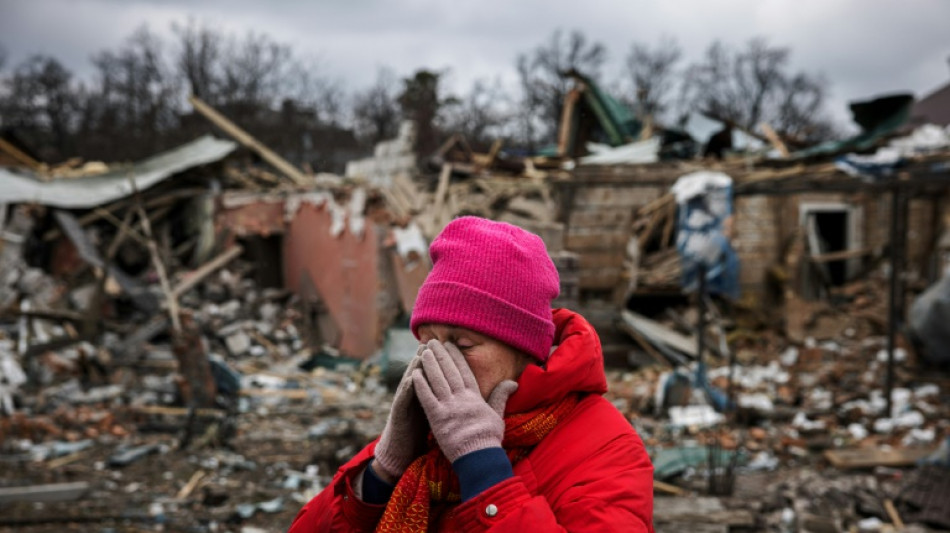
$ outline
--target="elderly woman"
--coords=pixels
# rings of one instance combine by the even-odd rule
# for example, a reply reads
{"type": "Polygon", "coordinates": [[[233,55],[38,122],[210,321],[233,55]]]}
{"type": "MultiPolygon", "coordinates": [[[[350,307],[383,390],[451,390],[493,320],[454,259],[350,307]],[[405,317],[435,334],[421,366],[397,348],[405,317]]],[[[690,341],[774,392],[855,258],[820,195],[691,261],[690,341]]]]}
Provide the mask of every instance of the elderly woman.
{"type": "Polygon", "coordinates": [[[575,312],[549,307],[559,291],[559,276],[540,238],[513,225],[466,216],[449,223],[429,248],[434,267],[418,293],[410,324],[421,345],[398,386],[383,434],[338,470],[331,484],[301,510],[290,529],[291,533],[318,531],[533,531],[597,531],[652,532],[652,466],[638,435],[620,412],[601,396],[607,389],[599,338],[589,323],[575,312]]]}

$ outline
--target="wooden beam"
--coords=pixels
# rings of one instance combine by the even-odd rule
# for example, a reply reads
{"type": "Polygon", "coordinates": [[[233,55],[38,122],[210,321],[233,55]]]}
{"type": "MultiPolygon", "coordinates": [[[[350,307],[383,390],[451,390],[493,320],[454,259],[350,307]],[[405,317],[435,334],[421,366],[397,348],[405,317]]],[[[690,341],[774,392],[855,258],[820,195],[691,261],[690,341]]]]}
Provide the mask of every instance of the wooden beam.
{"type": "Polygon", "coordinates": [[[621,316],[622,320],[621,325],[635,330],[647,340],[652,343],[660,343],[676,350],[693,358],[697,358],[697,341],[693,335],[685,336],[651,319],[627,310],[621,310],[621,316]]]}
{"type": "Polygon", "coordinates": [[[62,309],[47,309],[43,308],[35,309],[18,309],[12,309],[11,313],[18,316],[23,316],[33,318],[37,318],[53,320],[62,320],[76,322],[82,322],[85,318],[85,314],[80,312],[62,309]]]}
{"type": "Polygon", "coordinates": [[[677,486],[654,479],[653,482],[653,486],[654,490],[677,496],[685,495],[686,491],[685,490],[677,486]]]}
{"type": "Polygon", "coordinates": [[[898,531],[902,530],[905,526],[892,500],[890,499],[885,499],[883,503],[885,509],[894,527],[898,529],[898,531]]]}
{"type": "Polygon", "coordinates": [[[435,232],[440,230],[448,223],[443,215],[444,207],[447,201],[447,197],[452,169],[452,164],[443,164],[433,200],[433,214],[435,218],[435,232]]]}
{"type": "Polygon", "coordinates": [[[859,468],[871,468],[879,466],[896,467],[911,466],[921,459],[933,453],[933,448],[880,449],[876,448],[855,448],[849,449],[826,450],[823,455],[834,467],[842,469],[859,468]]]}
{"type": "MultiPolygon", "coordinates": [[[[179,407],[153,406],[134,406],[127,409],[131,413],[142,415],[183,417],[192,415],[192,410],[187,408],[179,407]]],[[[213,408],[197,408],[193,410],[195,416],[199,417],[214,418],[223,418],[227,416],[227,412],[221,409],[213,408]]]]}
{"type": "Polygon", "coordinates": [[[52,470],[74,462],[87,456],[91,450],[87,449],[85,450],[81,450],[74,453],[51,460],[46,464],[47,468],[52,470]]]}
{"type": "Polygon", "coordinates": [[[501,139],[496,139],[493,143],[488,154],[488,159],[486,163],[486,168],[490,168],[494,163],[497,156],[501,149],[503,142],[501,139]]]}
{"type": "MultiPolygon", "coordinates": [[[[667,359],[648,341],[634,328],[625,323],[621,323],[621,328],[632,337],[639,346],[653,359],[661,366],[667,368],[673,368],[673,364],[667,359]]],[[[657,488],[656,481],[654,481],[654,488],[657,488]]]]}
{"type": "Polygon", "coordinates": [[[575,87],[565,96],[559,128],[558,135],[558,146],[557,151],[559,157],[568,157],[572,154],[567,153],[573,136],[574,110],[581,96],[583,84],[579,84],[579,87],[575,87]]]}
{"type": "Polygon", "coordinates": [[[4,139],[0,138],[0,150],[4,151],[13,158],[31,169],[35,171],[41,171],[44,169],[44,165],[31,157],[4,139]]]}
{"type": "Polygon", "coordinates": [[[311,181],[297,168],[218,112],[213,108],[192,94],[188,99],[197,111],[240,143],[254,151],[299,186],[306,186],[311,185],[311,181]]]}
{"type": "Polygon", "coordinates": [[[188,497],[198,485],[199,483],[206,474],[207,473],[200,469],[195,471],[189,480],[176,495],[176,499],[182,500],[188,497]]]}
{"type": "MultiPolygon", "coordinates": [[[[144,205],[146,209],[150,209],[154,207],[164,205],[185,198],[192,198],[197,195],[207,193],[207,189],[203,188],[188,188],[173,190],[160,196],[144,201],[144,205]]],[[[107,212],[112,214],[126,207],[132,203],[132,199],[128,198],[116,201],[104,208],[98,208],[77,219],[81,226],[85,226],[95,221],[100,219],[104,216],[102,212],[107,212]]],[[[57,226],[49,230],[43,234],[44,241],[50,241],[56,239],[62,234],[61,229],[57,226]]]]}
{"type": "Polygon", "coordinates": [[[665,210],[656,210],[650,217],[647,225],[643,231],[638,236],[639,249],[643,250],[646,244],[651,237],[656,227],[662,220],[665,214],[665,210]]]}
{"type": "Polygon", "coordinates": [[[638,216],[642,216],[662,208],[666,208],[671,203],[675,204],[675,196],[671,193],[667,193],[635,210],[638,216]]]}
{"type": "Polygon", "coordinates": [[[654,522],[662,524],[671,523],[725,524],[740,527],[751,527],[755,525],[755,519],[752,513],[745,509],[727,509],[718,498],[707,497],[677,498],[665,497],[654,499],[654,522]]]}
{"type": "Polygon", "coordinates": [[[181,325],[179,315],[179,310],[177,299],[171,290],[164,264],[161,259],[154,237],[148,216],[140,202],[136,207],[145,235],[148,240],[147,245],[152,261],[158,275],[161,289],[166,298],[168,311],[174,333],[177,334],[181,332],[181,325]]]}
{"type": "Polygon", "coordinates": [[[811,255],[807,258],[814,263],[825,263],[834,261],[850,259],[871,254],[873,250],[869,248],[861,248],[863,249],[845,250],[821,254],[811,255]]]}
{"type": "Polygon", "coordinates": [[[677,206],[675,203],[670,203],[667,212],[667,219],[663,230],[663,234],[660,246],[661,248],[665,248],[670,245],[670,241],[676,220],[677,206]]]}
{"type": "Polygon", "coordinates": [[[762,122],[759,126],[770,143],[780,153],[782,157],[789,157],[790,153],[786,145],[772,127],[767,122],[762,122]]]}
{"type": "Polygon", "coordinates": [[[224,252],[195,270],[187,274],[185,278],[172,289],[171,293],[177,299],[212,273],[221,268],[237,257],[243,252],[243,248],[239,245],[235,245],[224,252]]]}
{"type": "MultiPolygon", "coordinates": [[[[123,222],[112,214],[111,212],[101,208],[97,208],[93,211],[115,227],[120,230],[123,228],[123,222]]],[[[146,239],[133,228],[130,227],[125,230],[129,236],[144,247],[148,246],[146,239]]]]}

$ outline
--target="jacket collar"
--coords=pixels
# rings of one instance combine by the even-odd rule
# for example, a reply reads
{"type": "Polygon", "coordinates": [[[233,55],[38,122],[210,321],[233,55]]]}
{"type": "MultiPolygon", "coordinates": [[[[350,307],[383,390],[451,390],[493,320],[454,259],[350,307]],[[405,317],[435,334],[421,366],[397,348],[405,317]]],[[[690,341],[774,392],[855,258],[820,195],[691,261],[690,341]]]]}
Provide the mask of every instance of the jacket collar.
{"type": "Polygon", "coordinates": [[[607,386],[601,344],[596,331],[581,315],[566,309],[555,309],[552,316],[556,328],[553,352],[543,366],[532,364],[527,367],[518,380],[519,388],[510,398],[506,407],[506,413],[514,413],[525,412],[557,401],[572,393],[589,393],[602,394],[607,391],[607,386]]]}

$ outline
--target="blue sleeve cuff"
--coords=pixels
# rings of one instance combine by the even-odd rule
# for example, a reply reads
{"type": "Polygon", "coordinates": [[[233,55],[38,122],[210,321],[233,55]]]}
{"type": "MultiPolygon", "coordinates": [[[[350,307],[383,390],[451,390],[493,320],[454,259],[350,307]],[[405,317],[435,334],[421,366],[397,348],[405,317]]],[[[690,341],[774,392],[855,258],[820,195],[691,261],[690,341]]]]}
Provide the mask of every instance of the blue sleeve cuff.
{"type": "Polygon", "coordinates": [[[468,501],[489,488],[514,476],[512,466],[504,450],[500,447],[492,447],[479,450],[469,453],[455,460],[452,464],[454,470],[459,478],[462,501],[468,501]]]}
{"type": "Polygon", "coordinates": [[[363,476],[362,493],[362,498],[365,503],[374,504],[383,504],[388,502],[394,490],[395,486],[388,483],[380,478],[373,469],[372,464],[364,470],[363,476]]]}

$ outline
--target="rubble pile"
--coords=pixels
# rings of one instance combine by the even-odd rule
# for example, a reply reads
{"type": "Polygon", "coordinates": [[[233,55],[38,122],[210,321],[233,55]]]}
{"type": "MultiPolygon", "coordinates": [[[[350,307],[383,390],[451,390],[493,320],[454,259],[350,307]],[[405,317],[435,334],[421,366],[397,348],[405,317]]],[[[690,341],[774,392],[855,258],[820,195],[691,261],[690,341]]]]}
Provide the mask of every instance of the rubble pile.
{"type": "MultiPolygon", "coordinates": [[[[0,527],[48,527],[55,531],[69,523],[136,524],[173,530],[214,531],[258,524],[267,529],[288,524],[299,506],[324,486],[340,464],[381,431],[386,413],[387,393],[377,374],[357,361],[310,349],[298,329],[300,312],[292,294],[280,289],[259,288],[251,276],[253,264],[236,260],[200,282],[178,300],[182,316],[190,317],[198,348],[189,347],[189,354],[204,354],[210,367],[215,394],[206,405],[200,405],[176,354],[176,339],[167,331],[169,319],[132,310],[127,317],[105,315],[106,330],[96,342],[84,341],[62,348],[48,348],[18,358],[16,345],[34,346],[38,339],[57,338],[69,329],[49,319],[21,314],[19,321],[4,324],[0,347],[5,379],[20,371],[16,389],[6,391],[9,411],[0,420],[0,450],[11,495],[0,497],[4,510],[0,527]],[[96,501],[96,505],[75,506],[79,499],[96,501]]],[[[60,302],[69,309],[71,292],[48,274],[32,271],[33,285],[20,284],[19,301],[54,310],[60,302]]],[[[161,292],[151,285],[157,299],[161,292]]]]}
{"type": "MultiPolygon", "coordinates": [[[[885,389],[888,359],[886,338],[845,328],[820,340],[810,336],[800,345],[788,344],[776,330],[761,330],[754,336],[733,331],[732,353],[724,357],[713,349],[702,363],[695,359],[695,350],[680,353],[686,363],[670,370],[659,363],[636,371],[609,370],[610,397],[641,434],[655,464],[658,495],[708,494],[712,485],[726,478],[733,490],[721,499],[722,523],[735,530],[800,531],[883,531],[893,520],[883,505],[888,500],[905,522],[946,528],[940,505],[915,495],[912,478],[950,470],[950,380],[946,374],[924,371],[930,366],[904,347],[896,349],[896,381],[892,393],[892,415],[888,416],[885,389]]],[[[702,521],[696,512],[658,506],[658,530],[676,531],[702,521]]],[[[653,342],[660,346],[660,339],[639,320],[632,323],[653,342]]],[[[675,335],[675,320],[653,323],[675,335]]],[[[823,332],[817,322],[806,334],[823,332]]]]}
{"type": "MultiPolygon", "coordinates": [[[[415,127],[403,123],[397,138],[379,144],[371,157],[347,164],[346,177],[305,174],[195,97],[194,107],[238,143],[207,136],[134,165],[76,161],[36,169],[0,168],[0,457],[0,531],[104,530],[251,532],[286,529],[299,507],[328,483],[337,467],[383,428],[400,366],[417,345],[407,327],[416,292],[428,272],[427,245],[452,218],[470,214],[510,222],[542,236],[562,279],[558,305],[582,311],[603,339],[610,399],[641,434],[655,466],[656,531],[919,531],[950,527],[945,506],[950,465],[950,377],[940,365],[940,319],[950,295],[936,291],[911,313],[924,326],[908,332],[896,317],[950,265],[950,219],[945,212],[948,131],[929,128],[885,146],[891,130],[771,158],[751,153],[727,161],[683,160],[672,135],[662,140],[646,128],[611,139],[610,146],[584,142],[594,124],[571,111],[555,151],[527,157],[506,153],[500,140],[479,153],[457,134],[426,158],[414,153],[415,127]],[[814,159],[877,147],[896,150],[898,158],[849,154],[833,163],[814,159]],[[703,186],[678,195],[674,182],[696,175],[703,186]],[[737,301],[740,281],[754,295],[737,301]],[[891,211],[884,210],[878,193],[891,195],[891,211]]],[[[598,105],[591,79],[580,78],[573,105],[598,105]]]]}

